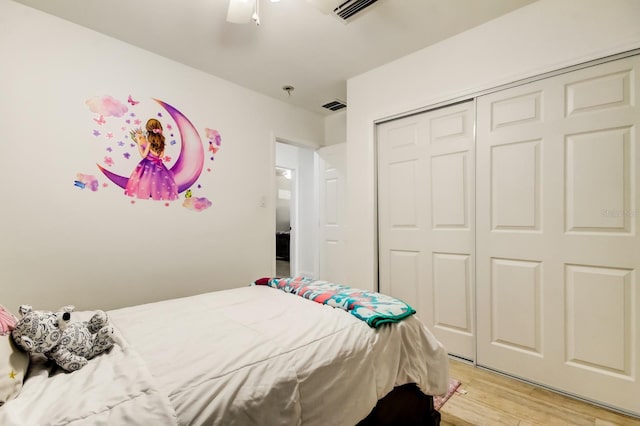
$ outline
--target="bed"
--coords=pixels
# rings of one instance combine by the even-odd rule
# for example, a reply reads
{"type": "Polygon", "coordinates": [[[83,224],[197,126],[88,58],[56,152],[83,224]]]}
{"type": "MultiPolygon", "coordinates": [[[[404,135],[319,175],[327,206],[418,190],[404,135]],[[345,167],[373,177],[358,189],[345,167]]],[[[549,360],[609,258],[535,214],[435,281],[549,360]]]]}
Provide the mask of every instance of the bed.
{"type": "MultiPolygon", "coordinates": [[[[432,395],[444,394],[447,388],[448,362],[446,351],[414,314],[394,324],[386,324],[375,328],[345,311],[272,288],[258,285],[107,311],[111,324],[115,326],[118,343],[107,353],[98,356],[77,372],[66,373],[42,358],[33,358],[19,395],[0,408],[0,425],[64,424],[81,425],[299,425],[327,425],[364,426],[388,424],[439,424],[440,416],[433,408],[432,395]]],[[[71,320],[87,320],[93,312],[74,312],[71,320]]]]}

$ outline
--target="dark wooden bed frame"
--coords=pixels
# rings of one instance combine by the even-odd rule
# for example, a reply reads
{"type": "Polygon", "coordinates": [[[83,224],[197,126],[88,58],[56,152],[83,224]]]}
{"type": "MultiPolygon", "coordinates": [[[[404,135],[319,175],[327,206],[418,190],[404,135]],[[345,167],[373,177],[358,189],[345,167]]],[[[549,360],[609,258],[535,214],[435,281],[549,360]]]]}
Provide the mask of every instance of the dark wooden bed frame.
{"type": "Polygon", "coordinates": [[[433,397],[422,393],[414,383],[395,387],[391,392],[381,399],[368,416],[363,420],[355,426],[436,426],[440,425],[441,414],[433,407],[433,397]]]}

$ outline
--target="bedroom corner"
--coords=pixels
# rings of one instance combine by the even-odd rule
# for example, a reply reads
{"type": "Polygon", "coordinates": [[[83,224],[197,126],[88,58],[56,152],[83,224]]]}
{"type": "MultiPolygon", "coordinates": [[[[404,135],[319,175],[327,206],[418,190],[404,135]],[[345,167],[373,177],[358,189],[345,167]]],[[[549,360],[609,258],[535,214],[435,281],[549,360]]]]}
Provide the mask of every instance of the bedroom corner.
{"type": "Polygon", "coordinates": [[[14,309],[23,302],[51,310],[72,302],[80,309],[106,309],[246,285],[258,276],[270,274],[273,261],[269,255],[272,242],[270,215],[259,204],[270,193],[269,178],[273,172],[267,164],[271,134],[283,135],[299,141],[323,141],[323,119],[318,115],[299,109],[69,22],[8,0],[0,0],[0,54],[9,60],[0,70],[0,139],[2,143],[0,187],[7,197],[0,227],[0,263],[3,305],[14,309]],[[126,182],[142,158],[130,133],[139,129],[151,135],[154,130],[145,128],[150,118],[159,120],[166,140],[162,164],[176,176],[177,194],[145,199],[126,195],[126,182]],[[201,167],[197,153],[185,159],[190,131],[201,139],[191,144],[202,149],[201,167]],[[121,111],[104,109],[110,98],[115,100],[121,111]]]}

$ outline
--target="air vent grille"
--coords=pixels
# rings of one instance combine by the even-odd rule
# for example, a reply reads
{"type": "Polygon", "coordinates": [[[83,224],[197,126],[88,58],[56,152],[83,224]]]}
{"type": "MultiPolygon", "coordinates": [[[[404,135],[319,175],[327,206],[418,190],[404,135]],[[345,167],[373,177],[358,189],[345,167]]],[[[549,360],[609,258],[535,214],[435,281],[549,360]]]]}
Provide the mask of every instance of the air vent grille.
{"type": "Polygon", "coordinates": [[[368,7],[378,0],[347,0],[339,5],[334,9],[334,13],[344,20],[346,20],[368,7]]]}
{"type": "Polygon", "coordinates": [[[341,109],[346,108],[346,103],[337,99],[335,100],[327,103],[321,106],[324,108],[328,109],[332,111],[337,111],[341,109]]]}

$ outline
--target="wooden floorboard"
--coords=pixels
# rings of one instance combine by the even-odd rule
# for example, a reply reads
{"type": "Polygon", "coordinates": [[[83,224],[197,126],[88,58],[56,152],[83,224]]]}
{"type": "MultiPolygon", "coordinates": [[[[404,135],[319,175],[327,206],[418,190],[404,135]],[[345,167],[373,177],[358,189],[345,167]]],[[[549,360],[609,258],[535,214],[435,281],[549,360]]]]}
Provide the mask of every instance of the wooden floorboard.
{"type": "Polygon", "coordinates": [[[450,376],[463,382],[460,387],[466,394],[457,393],[441,408],[442,426],[492,425],[512,425],[522,426],[543,425],[547,426],[562,425],[627,426],[640,426],[640,420],[529,384],[475,367],[469,364],[455,359],[450,359],[450,376]]]}

